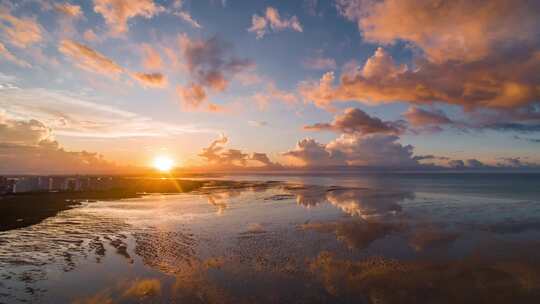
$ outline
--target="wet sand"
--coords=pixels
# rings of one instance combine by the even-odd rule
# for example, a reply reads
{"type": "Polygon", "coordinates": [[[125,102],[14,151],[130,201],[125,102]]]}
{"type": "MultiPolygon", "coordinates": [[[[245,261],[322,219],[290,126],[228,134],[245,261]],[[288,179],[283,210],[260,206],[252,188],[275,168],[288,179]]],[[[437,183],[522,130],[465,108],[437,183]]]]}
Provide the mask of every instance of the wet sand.
{"type": "Polygon", "coordinates": [[[220,182],[206,182],[188,192],[164,195],[157,193],[128,198],[84,202],[34,225],[0,233],[0,303],[353,303],[534,303],[540,296],[540,224],[540,201],[407,191],[402,189],[315,185],[283,182],[220,182]]]}
{"type": "Polygon", "coordinates": [[[140,178],[142,179],[134,179],[128,184],[120,189],[113,189],[101,191],[61,192],[44,192],[32,193],[10,194],[4,196],[0,196],[0,231],[5,231],[34,225],[49,217],[55,216],[59,212],[66,210],[78,205],[83,201],[108,200],[113,200],[140,197],[147,193],[161,193],[165,194],[180,193],[185,193],[204,188],[216,187],[239,188],[251,186],[253,183],[245,182],[224,181],[218,180],[199,180],[165,179],[156,178],[152,179],[140,178]]]}

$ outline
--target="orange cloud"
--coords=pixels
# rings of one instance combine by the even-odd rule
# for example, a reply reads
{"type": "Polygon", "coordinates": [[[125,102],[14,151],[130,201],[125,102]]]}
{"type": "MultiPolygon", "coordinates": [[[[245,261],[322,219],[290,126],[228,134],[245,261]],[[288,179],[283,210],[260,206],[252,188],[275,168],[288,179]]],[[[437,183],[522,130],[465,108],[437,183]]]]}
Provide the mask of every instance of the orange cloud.
{"type": "Polygon", "coordinates": [[[153,0],[139,0],[135,1],[127,0],[94,0],[94,11],[102,15],[110,29],[113,35],[119,35],[128,31],[128,27],[127,23],[129,19],[140,16],[146,18],[150,18],[159,13],[164,11],[164,8],[155,4],[153,0]]]}
{"type": "Polygon", "coordinates": [[[288,19],[281,17],[278,10],[272,7],[267,7],[265,14],[266,15],[260,16],[255,13],[252,17],[252,24],[248,31],[256,34],[257,39],[262,39],[266,33],[267,35],[269,28],[275,31],[281,31],[286,29],[290,29],[299,32],[303,32],[303,28],[297,17],[293,16],[288,19]]]}
{"type": "Polygon", "coordinates": [[[74,40],[61,40],[58,50],[62,53],[67,56],[80,68],[87,71],[114,77],[123,72],[123,69],[111,59],[87,46],[76,42],[74,40]]]}
{"type": "Polygon", "coordinates": [[[403,42],[411,46],[417,57],[414,68],[396,64],[391,56],[381,48],[358,69],[361,71],[346,72],[342,75],[338,86],[333,87],[334,74],[326,74],[319,83],[312,82],[301,88],[306,98],[323,107],[331,107],[331,103],[338,100],[374,103],[401,101],[415,103],[427,103],[440,102],[460,105],[467,109],[480,108],[490,108],[513,109],[526,106],[540,99],[540,79],[537,72],[540,68],[540,28],[537,21],[540,14],[540,6],[537,2],[504,0],[456,1],[422,0],[337,0],[338,11],[347,18],[357,23],[363,39],[369,42],[386,45],[403,42]]]}
{"type": "Polygon", "coordinates": [[[83,12],[80,6],[79,5],[75,5],[68,3],[57,3],[59,4],[55,4],[55,9],[59,12],[67,16],[74,18],[78,18],[83,16],[83,12]]]}
{"type": "Polygon", "coordinates": [[[0,172],[25,173],[31,173],[102,172],[111,172],[117,169],[112,163],[106,161],[98,154],[84,151],[80,152],[65,151],[53,138],[51,134],[51,130],[41,122],[36,120],[23,121],[15,120],[11,120],[0,117],[0,172]]]}
{"type": "Polygon", "coordinates": [[[157,51],[151,46],[147,44],[143,44],[142,48],[143,56],[143,65],[146,69],[153,70],[160,69],[162,66],[163,62],[161,57],[158,51],[157,51]]]}
{"type": "Polygon", "coordinates": [[[189,110],[198,108],[201,104],[207,101],[207,97],[205,89],[201,85],[193,84],[187,87],[178,85],[176,89],[177,94],[179,97],[184,108],[189,110]]]}
{"type": "MultiPolygon", "coordinates": [[[[475,61],[485,57],[494,52],[503,45],[536,43],[540,32],[537,19],[540,14],[540,4],[524,1],[500,0],[466,1],[409,0],[386,0],[382,1],[364,1],[364,5],[350,11],[348,16],[357,22],[364,39],[370,42],[386,44],[390,44],[400,40],[411,42],[422,50],[430,60],[438,62],[457,60],[466,62],[475,61]]],[[[340,1],[346,6],[357,1],[340,1]]]]}
{"type": "Polygon", "coordinates": [[[84,32],[83,37],[86,41],[92,42],[99,41],[100,39],[92,29],[89,29],[84,32]]]}
{"type": "Polygon", "coordinates": [[[461,62],[451,61],[443,63],[435,63],[425,60],[418,61],[415,70],[403,65],[396,65],[391,55],[380,47],[372,57],[367,60],[364,66],[342,75],[338,85],[334,86],[335,76],[333,72],[325,73],[319,82],[309,81],[300,84],[299,90],[304,99],[324,108],[332,108],[332,103],[339,101],[357,101],[370,104],[375,104],[401,101],[405,102],[429,104],[439,102],[460,105],[468,109],[481,107],[498,108],[515,108],[524,106],[538,100],[540,96],[540,79],[535,71],[540,70],[540,52],[527,50],[514,54],[507,54],[478,62],[461,62]]]}
{"type": "Polygon", "coordinates": [[[138,81],[144,86],[159,88],[163,88],[167,86],[168,82],[167,77],[160,73],[152,73],[148,74],[144,73],[134,73],[133,72],[132,77],[138,81]]]}
{"type": "Polygon", "coordinates": [[[23,60],[18,58],[12,53],[0,42],[0,56],[5,58],[5,59],[22,67],[29,68],[32,66],[27,62],[23,60]]]}
{"type": "Polygon", "coordinates": [[[6,41],[15,46],[20,48],[24,48],[36,43],[42,41],[42,29],[38,22],[33,18],[19,18],[12,15],[7,10],[0,8],[0,21],[4,21],[0,24],[0,28],[3,32],[6,41]]]}

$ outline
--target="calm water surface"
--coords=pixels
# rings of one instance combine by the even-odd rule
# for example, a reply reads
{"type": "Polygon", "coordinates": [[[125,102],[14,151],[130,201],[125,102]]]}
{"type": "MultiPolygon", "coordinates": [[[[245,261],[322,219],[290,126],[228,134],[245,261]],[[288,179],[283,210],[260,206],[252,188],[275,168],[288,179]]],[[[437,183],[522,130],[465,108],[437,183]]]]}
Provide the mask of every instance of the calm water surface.
{"type": "Polygon", "coordinates": [[[537,303],[540,298],[540,175],[492,174],[404,174],[400,175],[333,176],[234,176],[244,180],[279,180],[281,183],[256,183],[239,188],[210,188],[187,194],[151,195],[136,199],[87,203],[30,227],[0,233],[0,303],[375,303],[537,303]]]}

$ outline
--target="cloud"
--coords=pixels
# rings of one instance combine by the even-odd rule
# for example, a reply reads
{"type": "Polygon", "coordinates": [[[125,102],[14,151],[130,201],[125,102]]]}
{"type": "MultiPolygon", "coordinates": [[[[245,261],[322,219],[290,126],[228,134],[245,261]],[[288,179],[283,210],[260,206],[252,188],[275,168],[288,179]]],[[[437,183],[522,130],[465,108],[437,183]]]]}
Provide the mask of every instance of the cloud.
{"type": "Polygon", "coordinates": [[[447,117],[444,112],[435,110],[431,111],[419,108],[420,107],[410,107],[404,114],[408,122],[412,125],[416,127],[420,127],[428,125],[434,125],[439,126],[453,123],[452,120],[447,117]]]}
{"type": "MultiPolygon", "coordinates": [[[[116,77],[125,72],[129,74],[136,80],[145,87],[163,88],[167,86],[167,77],[161,73],[143,73],[139,72],[131,73],[127,72],[119,65],[111,59],[91,48],[83,44],[70,40],[61,40],[58,50],[73,61],[76,66],[86,71],[100,74],[115,78],[116,77]]],[[[155,58],[149,58],[147,57],[144,63],[147,65],[155,65],[159,61],[155,58]]],[[[156,55],[152,53],[151,56],[156,55]]]]}
{"type": "Polygon", "coordinates": [[[292,105],[298,102],[298,98],[295,94],[278,89],[273,82],[269,82],[267,85],[265,90],[257,93],[252,96],[253,101],[258,105],[259,109],[263,110],[267,109],[269,105],[272,101],[276,101],[281,102],[288,105],[292,105]]]}
{"type": "Polygon", "coordinates": [[[143,61],[142,63],[144,68],[151,70],[157,70],[162,68],[163,62],[163,61],[158,51],[150,45],[148,44],[143,44],[141,48],[143,55],[143,61]]]}
{"type": "Polygon", "coordinates": [[[41,122],[37,120],[12,120],[0,115],[0,171],[6,173],[55,173],[108,172],[117,169],[113,164],[106,161],[98,154],[84,151],[80,152],[69,152],[60,147],[59,143],[53,140],[50,129],[41,122]]]}
{"type": "Polygon", "coordinates": [[[66,137],[114,139],[136,137],[160,137],[175,136],[188,133],[214,133],[215,131],[204,128],[200,126],[187,124],[183,125],[160,122],[139,114],[108,105],[103,101],[84,95],[51,90],[28,88],[23,90],[15,88],[1,88],[0,109],[4,110],[5,119],[30,121],[36,120],[41,122],[49,128],[54,135],[66,137]]]}
{"type": "Polygon", "coordinates": [[[84,32],[83,37],[86,41],[93,42],[100,41],[101,39],[92,29],[88,29],[84,32]]]}
{"type": "Polygon", "coordinates": [[[337,65],[335,60],[336,59],[323,57],[319,55],[319,56],[307,58],[303,62],[304,67],[311,69],[318,70],[335,70],[337,65]]]}
{"type": "Polygon", "coordinates": [[[510,109],[526,106],[538,100],[540,93],[537,88],[540,83],[540,79],[534,71],[540,68],[540,53],[524,52],[520,54],[508,54],[480,62],[469,63],[452,61],[440,64],[422,60],[416,63],[417,67],[412,69],[404,65],[395,64],[392,56],[379,47],[374,55],[366,61],[363,67],[356,68],[354,73],[343,73],[338,85],[334,86],[335,76],[333,72],[325,73],[319,82],[309,81],[300,83],[299,90],[305,100],[323,108],[331,108],[332,103],[340,101],[355,101],[371,104],[376,104],[401,101],[419,104],[431,104],[438,102],[459,105],[468,110],[479,108],[510,109]]]}
{"type": "Polygon", "coordinates": [[[408,145],[404,146],[397,142],[399,137],[392,135],[377,134],[366,136],[361,136],[350,134],[342,134],[340,137],[327,144],[326,148],[331,151],[337,151],[345,156],[348,165],[355,166],[390,167],[396,168],[403,167],[414,167],[418,165],[417,161],[413,157],[414,146],[408,145]]]}
{"type": "Polygon", "coordinates": [[[401,101],[419,104],[428,104],[439,102],[459,105],[466,109],[485,108],[516,109],[537,102],[540,96],[540,78],[536,72],[540,67],[540,29],[537,25],[540,7],[537,2],[504,0],[454,1],[422,0],[385,0],[381,1],[361,0],[337,0],[337,6],[340,13],[357,24],[365,41],[385,45],[391,45],[400,42],[411,46],[415,56],[414,62],[409,66],[395,64],[391,55],[381,48],[359,68],[357,73],[343,73],[337,86],[333,88],[334,74],[325,75],[324,81],[304,87],[305,98],[320,106],[328,106],[335,101],[358,101],[372,104],[401,101]],[[309,88],[313,89],[313,93],[309,95],[309,88]],[[469,13],[475,11],[474,16],[469,13]]]}
{"type": "Polygon", "coordinates": [[[324,131],[324,130],[350,134],[357,133],[362,135],[380,133],[395,134],[402,133],[403,127],[397,122],[382,121],[380,118],[370,116],[361,110],[356,108],[347,108],[344,113],[335,117],[333,123],[318,123],[311,125],[304,126],[304,130],[317,131],[324,131]]]}
{"type": "Polygon", "coordinates": [[[164,88],[168,85],[167,77],[160,73],[134,73],[133,72],[132,77],[138,81],[144,86],[158,88],[164,88]]]}
{"type": "Polygon", "coordinates": [[[128,20],[137,17],[150,18],[164,11],[165,9],[159,5],[155,4],[153,0],[140,0],[136,1],[126,0],[94,0],[94,11],[102,15],[110,29],[112,34],[116,36],[123,34],[128,31],[128,20]]]}
{"type": "Polygon", "coordinates": [[[20,121],[7,119],[4,114],[0,113],[0,143],[14,144],[33,145],[51,138],[51,130],[39,121],[33,119],[28,121],[20,121]]]}
{"type": "Polygon", "coordinates": [[[281,17],[277,9],[271,7],[267,7],[264,16],[260,16],[255,13],[252,17],[252,24],[248,31],[256,34],[257,39],[263,38],[269,31],[271,29],[276,32],[285,30],[286,29],[290,29],[297,32],[303,32],[303,28],[296,16],[292,16],[291,18],[287,19],[281,17]]]}
{"type": "MultiPolygon", "coordinates": [[[[183,104],[191,107],[196,108],[203,104],[207,99],[208,93],[207,91],[222,92],[228,88],[230,79],[245,70],[253,67],[253,63],[249,60],[236,58],[231,54],[232,46],[216,37],[203,40],[190,39],[186,34],[179,37],[179,44],[184,63],[190,78],[190,84],[187,86],[177,86],[177,92],[183,104]]],[[[208,108],[212,109],[217,107],[217,105],[210,104],[208,108]]]]}
{"type": "Polygon", "coordinates": [[[80,6],[79,5],[75,5],[68,3],[56,3],[55,5],[55,9],[59,12],[69,17],[74,18],[79,18],[83,16],[84,14],[80,6]]]}
{"type": "Polygon", "coordinates": [[[182,102],[183,107],[186,109],[196,109],[202,104],[207,101],[207,96],[204,88],[200,85],[196,84],[192,84],[191,86],[186,87],[178,85],[176,89],[177,94],[182,102]]]}
{"type": "Polygon", "coordinates": [[[187,23],[191,25],[193,27],[198,29],[202,28],[202,27],[199,22],[196,21],[187,10],[184,9],[184,1],[182,0],[175,0],[173,4],[173,8],[176,10],[173,14],[179,17],[187,23]]]}
{"type": "Polygon", "coordinates": [[[27,18],[19,18],[11,15],[9,11],[4,8],[0,7],[0,21],[4,21],[0,24],[0,28],[3,32],[4,40],[5,41],[14,46],[20,48],[25,48],[42,41],[43,37],[42,38],[43,33],[42,29],[38,22],[33,18],[25,17],[27,18]]]}
{"type": "Polygon", "coordinates": [[[175,15],[179,17],[186,22],[192,26],[193,27],[199,29],[203,27],[195,20],[193,18],[187,11],[180,11],[175,13],[175,15]]]}
{"type": "Polygon", "coordinates": [[[294,165],[297,165],[309,167],[314,167],[337,166],[346,165],[345,158],[339,150],[330,150],[324,145],[311,138],[305,138],[298,142],[295,148],[284,153],[283,156],[291,158],[295,161],[294,165]]]}
{"type": "Polygon", "coordinates": [[[357,133],[351,134],[342,134],[337,138],[331,141],[327,144],[322,144],[309,137],[298,142],[296,148],[282,154],[292,160],[292,165],[296,166],[317,167],[346,166],[373,167],[382,168],[407,168],[418,167],[419,163],[413,156],[413,146],[409,145],[404,146],[397,142],[399,137],[392,135],[379,134],[363,135],[357,133]]]}
{"type": "Polygon", "coordinates": [[[516,44],[536,44],[540,31],[537,22],[540,11],[540,4],[526,1],[517,2],[509,0],[453,1],[424,0],[420,1],[406,0],[363,1],[360,5],[357,1],[343,1],[337,1],[348,18],[356,21],[364,39],[369,42],[387,44],[391,44],[400,41],[407,41],[420,48],[429,60],[439,62],[454,60],[469,62],[484,58],[499,49],[516,44]],[[475,10],[474,16],[468,12],[475,10]]]}
{"type": "Polygon", "coordinates": [[[26,68],[31,68],[31,64],[23,60],[18,58],[5,47],[5,45],[0,42],[0,56],[13,63],[19,66],[26,68]]]}
{"type": "Polygon", "coordinates": [[[225,135],[221,135],[221,137],[213,141],[208,147],[204,148],[199,155],[202,158],[210,165],[219,168],[228,168],[239,167],[258,166],[269,167],[278,165],[271,161],[265,153],[259,153],[255,152],[250,155],[249,154],[237,149],[225,149],[225,145],[228,143],[228,139],[225,135]]]}
{"type": "Polygon", "coordinates": [[[71,59],[77,67],[90,72],[97,73],[111,77],[115,77],[122,73],[123,69],[115,62],[104,55],[87,46],[74,41],[66,39],[61,41],[58,48],[60,52],[71,59]]]}
{"type": "Polygon", "coordinates": [[[230,54],[232,46],[216,37],[213,37],[206,40],[194,40],[184,35],[180,37],[180,47],[189,73],[193,81],[199,84],[219,92],[224,91],[228,85],[228,78],[248,68],[253,67],[253,63],[249,60],[236,58],[230,54]]]}

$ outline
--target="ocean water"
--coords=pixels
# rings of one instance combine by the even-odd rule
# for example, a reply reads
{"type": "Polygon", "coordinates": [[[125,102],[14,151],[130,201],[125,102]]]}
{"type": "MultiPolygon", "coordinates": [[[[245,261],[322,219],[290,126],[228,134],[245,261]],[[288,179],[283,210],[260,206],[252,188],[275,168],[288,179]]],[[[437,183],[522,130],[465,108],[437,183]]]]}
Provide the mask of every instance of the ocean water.
{"type": "Polygon", "coordinates": [[[222,178],[249,181],[243,187],[209,188],[186,194],[150,195],[141,198],[87,203],[32,226],[0,233],[0,303],[537,303],[540,295],[540,174],[464,174],[410,173],[404,174],[325,175],[235,175],[222,178]]]}

